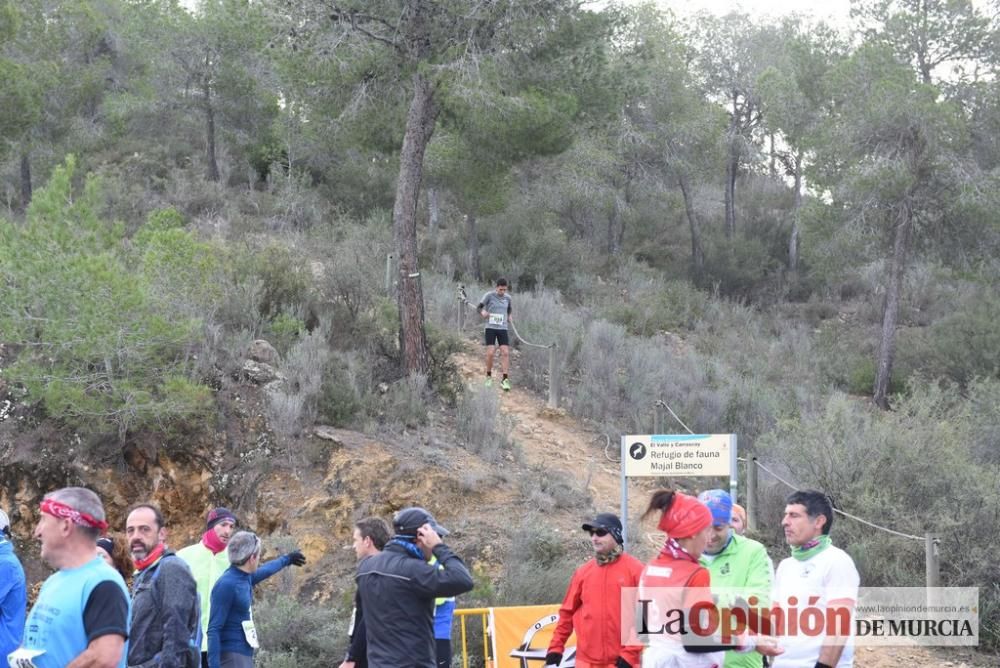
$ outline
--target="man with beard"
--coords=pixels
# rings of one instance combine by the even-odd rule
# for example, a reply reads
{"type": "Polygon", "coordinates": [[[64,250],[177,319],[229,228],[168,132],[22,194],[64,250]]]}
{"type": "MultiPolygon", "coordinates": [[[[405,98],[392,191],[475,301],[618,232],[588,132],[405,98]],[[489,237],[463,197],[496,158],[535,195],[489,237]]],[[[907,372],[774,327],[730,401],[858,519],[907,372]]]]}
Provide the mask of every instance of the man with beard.
{"type": "Polygon", "coordinates": [[[132,587],[132,614],[131,619],[132,639],[128,653],[128,666],[146,668],[195,668],[200,664],[199,619],[199,604],[196,585],[188,565],[166,546],[166,530],[162,514],[156,506],[143,502],[133,507],[127,516],[125,533],[136,570],[132,587]]]}

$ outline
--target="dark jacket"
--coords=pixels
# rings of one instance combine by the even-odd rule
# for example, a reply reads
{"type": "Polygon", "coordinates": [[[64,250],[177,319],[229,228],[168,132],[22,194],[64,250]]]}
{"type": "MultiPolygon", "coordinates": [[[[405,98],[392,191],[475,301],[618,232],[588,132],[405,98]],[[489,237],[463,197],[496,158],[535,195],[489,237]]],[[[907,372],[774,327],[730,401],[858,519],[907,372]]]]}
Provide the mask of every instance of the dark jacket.
{"type": "Polygon", "coordinates": [[[132,587],[131,631],[129,639],[127,661],[128,666],[183,668],[197,665],[200,660],[200,647],[191,645],[199,637],[200,606],[195,581],[187,564],[169,549],[157,562],[134,576],[132,587]]]}
{"type": "Polygon", "coordinates": [[[282,555],[261,565],[254,573],[247,573],[235,566],[231,566],[220,577],[212,589],[208,630],[208,664],[210,668],[221,668],[221,653],[234,653],[252,657],[255,649],[247,642],[245,631],[242,625],[244,621],[252,621],[251,608],[253,597],[253,587],[291,564],[290,556],[282,555]]]}
{"type": "Polygon", "coordinates": [[[395,542],[390,542],[381,553],[363,560],[358,566],[357,581],[364,614],[367,642],[367,656],[369,668],[435,668],[434,614],[435,598],[454,596],[471,590],[474,585],[472,577],[462,560],[443,544],[437,546],[433,552],[442,568],[432,565],[395,542]]]}
{"type": "Polygon", "coordinates": [[[367,647],[366,628],[363,609],[360,597],[360,591],[356,591],[354,609],[352,617],[352,623],[350,631],[350,641],[345,661],[353,661],[355,664],[355,668],[368,668],[367,657],[367,647]]]}

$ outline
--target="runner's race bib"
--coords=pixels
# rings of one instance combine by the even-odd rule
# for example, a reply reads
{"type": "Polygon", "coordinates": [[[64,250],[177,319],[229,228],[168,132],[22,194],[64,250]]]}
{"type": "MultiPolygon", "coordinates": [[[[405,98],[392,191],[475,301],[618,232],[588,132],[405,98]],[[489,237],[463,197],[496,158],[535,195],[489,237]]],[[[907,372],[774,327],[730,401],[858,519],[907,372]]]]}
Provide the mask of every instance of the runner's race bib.
{"type": "Polygon", "coordinates": [[[503,325],[505,320],[505,314],[497,314],[491,313],[489,316],[489,325],[503,325]]]}
{"type": "Polygon", "coordinates": [[[36,664],[32,661],[43,654],[45,650],[40,650],[20,648],[8,655],[8,664],[10,668],[35,668],[36,664]]]}
{"type": "Polygon", "coordinates": [[[253,620],[246,620],[241,623],[243,628],[245,637],[248,644],[254,649],[260,648],[257,634],[253,620]]]}

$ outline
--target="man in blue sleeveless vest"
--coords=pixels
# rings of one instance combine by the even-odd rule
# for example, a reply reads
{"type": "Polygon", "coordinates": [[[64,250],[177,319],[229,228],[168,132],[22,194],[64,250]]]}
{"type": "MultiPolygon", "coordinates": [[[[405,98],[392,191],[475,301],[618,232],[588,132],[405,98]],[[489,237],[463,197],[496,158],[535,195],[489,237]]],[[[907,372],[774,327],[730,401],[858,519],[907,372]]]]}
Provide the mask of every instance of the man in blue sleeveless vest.
{"type": "Polygon", "coordinates": [[[131,638],[128,651],[128,668],[197,668],[200,664],[200,605],[195,581],[187,564],[165,545],[166,529],[162,513],[155,505],[141,502],[132,508],[126,519],[126,537],[136,570],[132,586],[131,638]]]}
{"type": "Polygon", "coordinates": [[[46,580],[27,619],[24,637],[20,647],[9,656],[10,665],[43,668],[76,668],[80,667],[125,668],[130,607],[127,588],[121,576],[97,554],[96,540],[108,528],[103,507],[98,495],[86,488],[70,487],[46,495],[40,506],[41,513],[34,535],[41,543],[41,558],[57,571],[46,580]]]}
{"type": "Polygon", "coordinates": [[[24,571],[14,551],[11,539],[10,522],[6,513],[0,509],[0,662],[20,644],[23,635],[26,607],[26,581],[24,571]]]}

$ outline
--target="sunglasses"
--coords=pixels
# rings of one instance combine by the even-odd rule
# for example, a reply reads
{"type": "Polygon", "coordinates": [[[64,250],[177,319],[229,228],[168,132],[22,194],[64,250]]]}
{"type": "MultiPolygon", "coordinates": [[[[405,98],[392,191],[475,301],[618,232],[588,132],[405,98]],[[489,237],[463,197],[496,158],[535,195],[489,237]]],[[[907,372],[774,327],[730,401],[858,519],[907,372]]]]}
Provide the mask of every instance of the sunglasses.
{"type": "Polygon", "coordinates": [[[587,532],[592,536],[605,537],[610,533],[606,529],[600,528],[595,529],[591,529],[587,532]]]}

